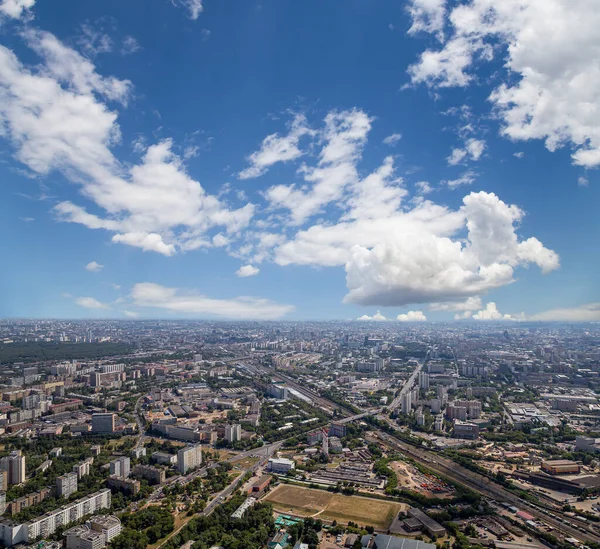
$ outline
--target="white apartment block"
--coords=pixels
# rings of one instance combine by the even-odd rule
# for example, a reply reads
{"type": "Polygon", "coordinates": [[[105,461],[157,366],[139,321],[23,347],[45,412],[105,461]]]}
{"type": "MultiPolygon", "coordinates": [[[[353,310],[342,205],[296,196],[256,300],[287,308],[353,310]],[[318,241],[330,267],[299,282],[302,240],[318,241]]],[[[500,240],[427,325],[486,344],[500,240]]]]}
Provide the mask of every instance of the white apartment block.
{"type": "Polygon", "coordinates": [[[113,475],[124,478],[128,478],[130,475],[130,457],[120,457],[110,462],[110,474],[113,475]]]}
{"type": "Polygon", "coordinates": [[[188,470],[196,468],[202,464],[202,448],[199,444],[195,446],[189,446],[178,451],[178,458],[177,462],[179,473],[186,474],[188,470]]]}
{"type": "Polygon", "coordinates": [[[28,522],[22,524],[6,519],[0,519],[0,540],[8,547],[23,542],[30,543],[39,538],[45,538],[53,533],[61,526],[67,525],[89,514],[95,513],[101,509],[111,507],[111,493],[110,489],[105,489],[60,507],[28,522]]]}
{"type": "Polygon", "coordinates": [[[241,428],[240,424],[229,424],[225,426],[225,440],[229,442],[235,442],[241,440],[241,428]]]}
{"type": "Polygon", "coordinates": [[[77,492],[78,486],[78,476],[76,472],[71,472],[56,478],[56,489],[57,495],[67,498],[71,495],[77,492]]]}

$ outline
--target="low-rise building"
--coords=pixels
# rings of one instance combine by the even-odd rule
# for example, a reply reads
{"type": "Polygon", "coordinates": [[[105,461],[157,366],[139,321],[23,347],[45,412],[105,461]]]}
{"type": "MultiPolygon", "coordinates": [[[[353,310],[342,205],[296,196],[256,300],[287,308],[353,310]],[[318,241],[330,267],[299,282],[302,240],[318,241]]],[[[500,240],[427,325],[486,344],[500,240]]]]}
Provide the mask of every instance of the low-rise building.
{"type": "Polygon", "coordinates": [[[580,465],[576,462],[569,460],[547,460],[542,462],[541,467],[542,471],[552,475],[567,474],[580,474],[580,465]]]}
{"type": "Polygon", "coordinates": [[[270,458],[268,461],[267,470],[271,472],[281,474],[285,474],[290,470],[295,468],[295,461],[283,458],[270,458]]]}

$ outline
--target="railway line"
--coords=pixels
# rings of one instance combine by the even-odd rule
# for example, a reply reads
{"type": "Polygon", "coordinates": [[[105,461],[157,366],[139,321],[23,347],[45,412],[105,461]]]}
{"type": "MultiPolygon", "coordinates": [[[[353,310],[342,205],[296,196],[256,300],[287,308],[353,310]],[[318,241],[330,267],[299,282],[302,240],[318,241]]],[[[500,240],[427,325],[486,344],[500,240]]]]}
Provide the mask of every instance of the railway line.
{"type": "MultiPolygon", "coordinates": [[[[550,526],[566,537],[572,537],[588,542],[600,543],[600,525],[597,530],[587,522],[565,514],[548,505],[530,503],[486,477],[465,468],[433,451],[421,448],[400,440],[382,430],[376,430],[381,439],[400,450],[406,455],[425,466],[434,472],[474,491],[487,498],[495,500],[508,502],[531,514],[534,518],[550,526]]],[[[316,403],[327,408],[339,407],[336,403],[329,400],[312,390],[302,386],[291,378],[279,372],[269,372],[280,378],[301,393],[310,398],[316,403]]],[[[378,411],[373,411],[352,415],[343,410],[344,421],[348,422],[378,411]]]]}
{"type": "Polygon", "coordinates": [[[582,538],[586,541],[600,543],[600,533],[585,522],[543,505],[538,505],[528,502],[484,476],[468,470],[452,461],[434,452],[415,447],[379,430],[378,435],[383,441],[400,450],[406,455],[421,463],[429,469],[488,498],[508,502],[526,511],[537,519],[551,526],[560,532],[575,538],[582,538]]]}

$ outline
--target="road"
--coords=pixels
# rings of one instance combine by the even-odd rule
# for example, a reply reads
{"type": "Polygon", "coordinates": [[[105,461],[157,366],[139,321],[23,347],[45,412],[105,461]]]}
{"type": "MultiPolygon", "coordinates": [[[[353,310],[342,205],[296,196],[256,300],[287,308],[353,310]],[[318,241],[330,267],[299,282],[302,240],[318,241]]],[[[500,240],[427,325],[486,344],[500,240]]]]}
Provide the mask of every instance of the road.
{"type": "Polygon", "coordinates": [[[411,375],[405,383],[400,391],[396,397],[388,407],[390,411],[397,409],[401,403],[402,396],[411,390],[414,385],[417,378],[425,362],[419,362],[417,366],[411,375]]]}
{"type": "Polygon", "coordinates": [[[138,426],[138,431],[139,433],[138,440],[135,446],[135,451],[143,447],[145,436],[145,422],[143,417],[141,413],[141,405],[143,401],[144,397],[143,395],[138,398],[136,402],[135,409],[136,422],[138,426]]]}
{"type": "Polygon", "coordinates": [[[184,485],[189,483],[195,478],[201,476],[205,476],[208,468],[216,468],[221,463],[227,462],[232,464],[248,457],[257,457],[261,458],[257,464],[251,468],[245,469],[244,472],[253,471],[268,460],[275,452],[277,452],[283,443],[283,441],[279,441],[274,443],[250,450],[245,451],[229,458],[223,462],[212,462],[209,466],[198,469],[184,476],[179,475],[169,478],[165,484],[156,487],[152,494],[147,499],[145,506],[161,498],[163,487],[178,483],[184,485]]]}
{"type": "MultiPolygon", "coordinates": [[[[267,461],[280,447],[283,442],[278,442],[241,453],[225,461],[228,462],[234,462],[247,457],[260,457],[261,459],[250,468],[243,469],[240,475],[229,485],[223,490],[215,495],[207,504],[205,508],[202,512],[196,514],[196,516],[208,516],[236,490],[247,472],[255,473],[261,467],[263,467],[267,461]]],[[[169,540],[180,532],[187,524],[188,520],[164,539],[156,549],[159,549],[166,544],[169,540]]],[[[201,471],[207,472],[205,467],[197,472],[182,478],[190,479],[199,475],[201,471]]],[[[217,468],[219,462],[210,465],[217,468]]]]}

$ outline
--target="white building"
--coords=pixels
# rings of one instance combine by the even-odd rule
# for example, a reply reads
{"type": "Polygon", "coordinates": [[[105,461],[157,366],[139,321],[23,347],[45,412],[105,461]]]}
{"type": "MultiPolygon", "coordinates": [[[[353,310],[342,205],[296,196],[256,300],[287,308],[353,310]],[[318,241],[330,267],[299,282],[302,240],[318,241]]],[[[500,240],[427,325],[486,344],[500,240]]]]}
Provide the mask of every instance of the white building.
{"type": "Polygon", "coordinates": [[[110,462],[110,474],[115,475],[122,478],[127,478],[130,474],[130,457],[120,457],[110,462]]]}
{"type": "Polygon", "coordinates": [[[268,463],[267,470],[274,473],[283,474],[287,473],[290,470],[295,468],[295,461],[283,458],[269,458],[268,463]]]}
{"type": "Polygon", "coordinates": [[[90,468],[94,461],[94,457],[90,457],[82,462],[73,466],[72,471],[77,474],[78,481],[80,480],[85,476],[90,475],[90,468]]]}
{"type": "Polygon", "coordinates": [[[9,455],[0,459],[0,469],[1,469],[7,472],[8,485],[24,483],[26,479],[26,461],[20,450],[16,450],[11,452],[9,455]]]}
{"type": "Polygon", "coordinates": [[[419,372],[418,380],[419,384],[419,388],[424,390],[428,390],[430,385],[430,381],[429,374],[425,372],[419,372]]]}
{"type": "Polygon", "coordinates": [[[401,397],[401,410],[402,414],[406,415],[410,415],[412,407],[412,396],[410,392],[405,392],[401,397]]]}
{"type": "Polygon", "coordinates": [[[74,493],[77,492],[78,486],[78,476],[76,472],[71,472],[56,478],[56,489],[57,495],[67,498],[74,493]]]}
{"type": "Polygon", "coordinates": [[[87,525],[79,525],[70,529],[65,532],[65,543],[66,549],[101,549],[106,546],[106,539],[103,533],[101,532],[91,530],[87,525]]]}
{"type": "Polygon", "coordinates": [[[106,543],[109,543],[121,533],[122,527],[120,519],[113,515],[96,515],[89,520],[88,524],[93,531],[102,532],[106,539],[106,543]]]}
{"type": "Polygon", "coordinates": [[[178,451],[177,458],[178,469],[180,473],[185,474],[190,470],[202,465],[202,449],[201,445],[196,445],[194,446],[189,446],[178,451]]]}
{"type": "Polygon", "coordinates": [[[25,523],[17,523],[9,519],[0,519],[0,538],[6,547],[25,542],[29,543],[41,537],[46,538],[55,532],[59,527],[67,525],[82,518],[86,515],[95,513],[101,509],[111,507],[111,493],[109,489],[104,489],[88,496],[72,502],[25,523]]]}
{"type": "Polygon", "coordinates": [[[441,399],[437,398],[430,400],[430,406],[432,415],[433,414],[437,414],[441,412],[441,406],[442,404],[441,399]]]}
{"type": "Polygon", "coordinates": [[[235,442],[241,440],[241,424],[229,424],[225,426],[225,440],[229,442],[235,442]]]}

